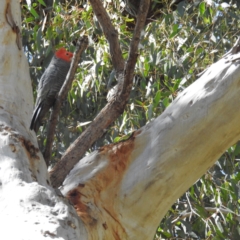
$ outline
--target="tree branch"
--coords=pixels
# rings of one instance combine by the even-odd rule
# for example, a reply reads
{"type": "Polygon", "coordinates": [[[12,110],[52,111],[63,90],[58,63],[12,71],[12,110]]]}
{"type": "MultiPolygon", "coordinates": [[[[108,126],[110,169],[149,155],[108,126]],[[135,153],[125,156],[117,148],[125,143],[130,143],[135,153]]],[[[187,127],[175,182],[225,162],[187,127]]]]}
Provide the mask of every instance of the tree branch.
{"type": "Polygon", "coordinates": [[[56,127],[57,121],[62,103],[65,100],[70,89],[75,75],[82,52],[87,48],[88,44],[88,39],[85,35],[83,37],[79,39],[77,43],[75,52],[72,61],[68,74],[62,87],[60,91],[53,107],[53,110],[50,118],[50,122],[48,130],[47,137],[46,147],[43,155],[44,155],[45,160],[47,165],[49,165],[49,161],[51,157],[53,140],[54,140],[55,129],[56,127]]]}
{"type": "Polygon", "coordinates": [[[125,76],[121,92],[123,95],[127,92],[130,92],[132,87],[132,80],[134,76],[134,72],[135,66],[138,56],[138,48],[141,37],[142,32],[144,28],[147,15],[150,3],[150,1],[146,0],[144,1],[142,0],[139,7],[138,12],[136,25],[134,31],[133,38],[130,44],[129,54],[128,57],[125,69],[125,76]]]}
{"type": "Polygon", "coordinates": [[[103,6],[102,2],[99,0],[90,0],[94,13],[96,16],[101,26],[103,31],[106,38],[109,43],[110,53],[113,65],[113,67],[116,71],[117,77],[119,72],[121,73],[124,69],[125,62],[122,56],[122,52],[120,46],[118,38],[118,33],[117,31],[112,24],[111,20],[109,16],[103,6]]]}
{"type": "Polygon", "coordinates": [[[117,97],[115,97],[106,105],[92,122],[90,125],[81,135],[66,151],[62,158],[54,167],[50,173],[50,176],[53,187],[59,187],[62,183],[67,175],[89,148],[98,138],[102,136],[111,123],[114,122],[123,111],[128,101],[132,85],[135,66],[138,56],[137,52],[139,43],[141,38],[141,31],[143,30],[150,2],[150,0],[142,0],[140,4],[137,23],[134,32],[129,51],[129,56],[124,72],[123,67],[124,63],[122,58],[116,31],[113,27],[105,9],[104,9],[101,0],[90,0],[94,11],[102,27],[104,33],[109,43],[113,65],[117,73],[118,87],[117,97]]]}

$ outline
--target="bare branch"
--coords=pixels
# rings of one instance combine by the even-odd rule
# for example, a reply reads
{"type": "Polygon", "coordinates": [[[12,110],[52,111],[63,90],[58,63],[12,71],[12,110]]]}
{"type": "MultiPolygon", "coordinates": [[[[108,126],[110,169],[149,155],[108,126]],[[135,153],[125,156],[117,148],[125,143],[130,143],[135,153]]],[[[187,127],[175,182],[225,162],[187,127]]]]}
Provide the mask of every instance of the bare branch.
{"type": "Polygon", "coordinates": [[[135,26],[133,38],[130,44],[129,54],[125,70],[125,75],[124,82],[122,88],[122,94],[131,90],[132,85],[132,81],[134,74],[135,65],[138,57],[138,48],[141,37],[142,32],[144,28],[148,11],[150,3],[150,1],[148,0],[142,1],[144,0],[142,0],[139,7],[138,12],[136,26],[135,26]]]}
{"type": "Polygon", "coordinates": [[[75,75],[82,52],[87,48],[88,44],[88,38],[85,36],[78,40],[75,52],[72,61],[68,74],[55,102],[52,113],[50,118],[50,122],[47,135],[47,140],[46,147],[44,153],[44,157],[47,165],[49,165],[49,161],[51,156],[52,150],[52,146],[54,138],[55,130],[57,122],[57,120],[60,110],[63,101],[65,100],[70,89],[75,75]]]}
{"type": "Polygon", "coordinates": [[[138,55],[138,47],[141,37],[141,31],[143,30],[150,2],[150,0],[142,0],[140,4],[137,23],[135,27],[133,38],[130,45],[129,56],[125,70],[126,71],[122,71],[122,55],[119,60],[120,49],[116,31],[113,27],[107,14],[105,9],[104,9],[100,0],[90,0],[94,11],[99,20],[105,34],[109,42],[111,54],[113,60],[114,68],[119,70],[117,75],[118,81],[118,88],[117,97],[114,97],[101,111],[92,122],[90,125],[81,135],[67,150],[60,161],[55,165],[50,174],[51,182],[54,187],[59,187],[63,182],[67,175],[89,148],[98,138],[102,136],[111,123],[115,121],[119,115],[123,112],[129,98],[133,79],[135,66],[138,55]]]}
{"type": "Polygon", "coordinates": [[[105,36],[109,43],[110,50],[110,54],[112,59],[113,67],[116,71],[117,76],[119,74],[118,73],[123,71],[124,69],[124,60],[122,56],[122,51],[121,51],[119,42],[118,37],[118,33],[117,31],[112,24],[111,20],[109,16],[103,6],[102,1],[98,0],[90,0],[93,10],[101,26],[105,36]]]}

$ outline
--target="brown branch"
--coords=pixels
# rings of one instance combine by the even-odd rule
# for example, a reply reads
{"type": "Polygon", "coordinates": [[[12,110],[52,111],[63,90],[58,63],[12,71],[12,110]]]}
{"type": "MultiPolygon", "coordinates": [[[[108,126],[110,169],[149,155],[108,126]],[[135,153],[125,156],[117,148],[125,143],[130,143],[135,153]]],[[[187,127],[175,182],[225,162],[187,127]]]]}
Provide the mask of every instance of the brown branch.
{"type": "Polygon", "coordinates": [[[117,77],[119,72],[121,73],[124,69],[125,62],[122,56],[122,52],[120,46],[118,37],[118,33],[117,31],[112,24],[111,20],[109,16],[103,6],[102,2],[99,0],[89,0],[92,6],[94,13],[98,20],[101,26],[105,36],[109,43],[110,53],[113,65],[114,70],[115,69],[117,77]]]}
{"type": "Polygon", "coordinates": [[[129,54],[126,65],[125,70],[125,79],[123,83],[122,90],[122,94],[131,90],[132,86],[132,80],[134,76],[134,72],[135,66],[138,56],[138,48],[141,37],[141,34],[144,28],[148,11],[150,3],[150,1],[146,0],[144,1],[142,0],[139,7],[138,12],[136,25],[134,31],[133,38],[130,44],[129,54]]]}
{"type": "Polygon", "coordinates": [[[141,36],[141,31],[143,30],[149,6],[150,0],[141,0],[138,17],[132,41],[130,45],[129,56],[124,72],[123,69],[124,62],[122,57],[116,30],[112,26],[110,19],[102,5],[101,0],[90,0],[94,11],[101,25],[104,33],[109,42],[111,55],[114,67],[117,73],[118,83],[118,91],[115,96],[101,111],[92,122],[90,125],[72,145],[68,148],[60,161],[55,166],[50,173],[51,182],[53,187],[59,187],[63,182],[66,176],[94,142],[100,137],[101,137],[112,122],[114,122],[123,111],[129,98],[131,89],[135,66],[138,55],[137,51],[141,36]]]}
{"type": "Polygon", "coordinates": [[[53,140],[54,140],[55,128],[56,128],[57,120],[60,110],[63,101],[65,100],[70,89],[75,75],[82,52],[87,48],[88,44],[88,38],[85,36],[78,40],[70,68],[64,83],[60,91],[53,107],[53,110],[50,118],[50,122],[47,135],[47,140],[45,149],[44,154],[43,153],[47,165],[49,165],[49,161],[51,157],[53,140]]]}

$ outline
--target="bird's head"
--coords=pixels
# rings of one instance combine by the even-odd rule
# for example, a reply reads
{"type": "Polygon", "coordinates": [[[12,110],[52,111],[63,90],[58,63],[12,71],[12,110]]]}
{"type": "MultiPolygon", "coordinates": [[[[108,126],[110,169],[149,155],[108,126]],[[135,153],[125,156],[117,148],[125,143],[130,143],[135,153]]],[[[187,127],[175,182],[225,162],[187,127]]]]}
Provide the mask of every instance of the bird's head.
{"type": "Polygon", "coordinates": [[[73,53],[72,52],[68,52],[65,48],[61,48],[57,50],[55,54],[56,57],[66,61],[69,62],[70,62],[73,56],[73,53]]]}

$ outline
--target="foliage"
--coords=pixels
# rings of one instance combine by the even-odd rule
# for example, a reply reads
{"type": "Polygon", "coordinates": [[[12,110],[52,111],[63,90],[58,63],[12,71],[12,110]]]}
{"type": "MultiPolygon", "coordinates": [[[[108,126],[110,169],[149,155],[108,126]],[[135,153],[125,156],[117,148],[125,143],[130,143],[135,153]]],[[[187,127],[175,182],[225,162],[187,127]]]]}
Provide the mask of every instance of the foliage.
{"type": "MultiPolygon", "coordinates": [[[[198,74],[222,56],[232,45],[239,33],[239,6],[217,0],[213,1],[187,1],[179,3],[176,11],[172,12],[168,6],[161,10],[161,16],[147,25],[139,49],[140,54],[135,70],[134,84],[129,102],[124,112],[108,130],[104,136],[96,142],[90,151],[98,147],[111,142],[116,142],[160,115],[176,96],[181,91],[198,78],[198,74]]],[[[73,51],[76,41],[80,35],[87,34],[90,40],[90,45],[84,55],[60,117],[54,144],[53,159],[57,160],[66,149],[79,135],[94,118],[106,103],[106,97],[108,90],[116,84],[107,42],[96,19],[93,15],[92,9],[87,1],[71,1],[57,0],[53,2],[49,1],[38,0],[29,5],[22,3],[23,23],[23,45],[30,64],[30,72],[33,82],[33,88],[36,89],[37,83],[50,60],[55,49],[64,46],[73,51]]],[[[214,166],[172,206],[160,224],[154,237],[156,239],[239,239],[240,235],[239,222],[239,159],[240,143],[227,150],[214,166]]],[[[126,58],[132,34],[133,18],[124,12],[124,2],[107,0],[104,4],[119,35],[121,47],[126,58]]],[[[46,139],[46,125],[38,132],[38,139],[43,150],[46,139]]]]}

